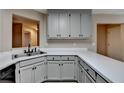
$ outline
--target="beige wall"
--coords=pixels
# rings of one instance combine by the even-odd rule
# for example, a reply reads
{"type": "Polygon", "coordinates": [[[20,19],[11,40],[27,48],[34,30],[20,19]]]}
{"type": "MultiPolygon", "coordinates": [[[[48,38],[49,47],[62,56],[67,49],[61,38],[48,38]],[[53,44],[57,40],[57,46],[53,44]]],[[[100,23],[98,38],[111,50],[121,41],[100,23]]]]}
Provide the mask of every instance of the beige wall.
{"type": "Polygon", "coordinates": [[[3,24],[0,24],[0,26],[2,26],[2,28],[0,28],[0,33],[4,33],[2,35],[2,37],[0,37],[0,41],[2,38],[2,44],[0,45],[0,49],[4,51],[4,50],[8,50],[12,49],[12,42],[11,44],[12,40],[12,14],[14,14],[29,18],[39,21],[40,21],[40,46],[43,47],[87,47],[91,50],[96,51],[96,43],[97,45],[96,34],[97,28],[96,24],[99,23],[124,23],[124,15],[109,15],[97,14],[93,14],[93,25],[92,36],[92,40],[90,41],[77,40],[71,41],[73,40],[69,41],[70,40],[66,41],[62,41],[60,42],[59,40],[55,41],[47,41],[46,36],[47,26],[46,28],[47,24],[47,19],[45,15],[44,17],[41,13],[40,15],[39,13],[32,10],[25,10],[21,9],[23,10],[2,10],[2,15],[0,17],[2,17],[2,21],[1,19],[0,22],[1,23],[3,24]]]}
{"type": "MultiPolygon", "coordinates": [[[[0,16],[2,20],[0,20],[1,26],[2,27],[0,31],[2,33],[2,37],[0,37],[1,40],[2,38],[2,41],[0,47],[2,51],[4,51],[11,50],[12,48],[12,16],[13,14],[18,15],[24,17],[25,17],[36,20],[40,22],[40,31],[41,35],[43,35],[45,34],[43,34],[44,32],[44,27],[43,29],[44,25],[43,22],[44,24],[44,16],[41,14],[40,14],[37,12],[30,10],[25,10],[27,9],[23,10],[23,9],[21,10],[1,10],[2,15],[0,16]]],[[[40,36],[40,46],[43,47],[43,44],[41,44],[41,41],[44,41],[42,37],[42,36],[40,36]]]]}
{"type": "Polygon", "coordinates": [[[37,44],[37,31],[36,30],[31,28],[24,25],[23,26],[23,30],[22,34],[23,33],[22,37],[23,41],[22,39],[23,43],[22,43],[25,48],[24,38],[25,40],[24,33],[28,31],[29,32],[31,33],[31,44],[32,46],[36,46],[37,44]]]}
{"type": "Polygon", "coordinates": [[[121,37],[122,49],[122,59],[124,62],[124,24],[121,24],[121,37]]]}
{"type": "Polygon", "coordinates": [[[67,48],[74,47],[82,47],[80,48],[86,47],[92,50],[93,46],[92,48],[92,40],[88,41],[80,40],[63,40],[47,41],[46,33],[47,31],[47,17],[42,15],[43,14],[39,14],[39,13],[32,10],[2,10],[2,17],[4,20],[2,22],[2,32],[4,37],[0,37],[2,38],[2,48],[0,48],[4,51],[6,51],[12,49],[12,42],[11,44],[12,40],[12,16],[13,14],[18,15],[24,17],[25,17],[39,21],[40,21],[40,47],[51,47],[56,48],[54,47],[60,48],[58,47],[64,48],[69,47],[67,48]]]}
{"type": "Polygon", "coordinates": [[[2,51],[2,24],[1,26],[2,22],[2,10],[0,10],[0,21],[1,19],[0,24],[0,51],[2,51]]]}

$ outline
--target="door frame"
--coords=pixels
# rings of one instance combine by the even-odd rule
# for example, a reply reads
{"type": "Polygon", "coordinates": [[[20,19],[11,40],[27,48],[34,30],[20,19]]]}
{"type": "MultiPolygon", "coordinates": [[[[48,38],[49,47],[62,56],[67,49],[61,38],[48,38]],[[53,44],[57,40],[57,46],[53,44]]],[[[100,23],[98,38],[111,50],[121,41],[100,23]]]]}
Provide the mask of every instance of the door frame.
{"type": "MultiPolygon", "coordinates": [[[[97,48],[98,50],[98,25],[118,25],[122,26],[120,25],[124,23],[96,23],[96,52],[98,52],[97,48]]],[[[105,40],[106,44],[107,45],[107,34],[109,33],[106,33],[106,42],[105,40]]],[[[106,55],[104,56],[107,56],[107,46],[106,47],[106,55]]]]}

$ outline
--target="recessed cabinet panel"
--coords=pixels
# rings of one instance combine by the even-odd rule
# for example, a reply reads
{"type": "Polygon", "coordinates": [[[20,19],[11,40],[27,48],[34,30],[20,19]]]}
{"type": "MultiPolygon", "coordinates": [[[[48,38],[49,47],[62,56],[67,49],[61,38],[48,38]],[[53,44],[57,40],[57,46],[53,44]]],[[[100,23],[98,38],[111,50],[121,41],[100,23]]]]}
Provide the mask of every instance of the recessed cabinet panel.
{"type": "Polygon", "coordinates": [[[79,70],[78,74],[79,72],[79,76],[78,81],[80,83],[85,83],[85,73],[83,69],[79,64],[78,66],[79,70]]]}
{"type": "Polygon", "coordinates": [[[80,13],[71,13],[70,16],[70,25],[71,37],[76,37],[77,39],[80,35],[80,13]]]}
{"type": "Polygon", "coordinates": [[[25,66],[27,67],[20,68],[20,83],[34,83],[34,73],[32,67],[33,69],[33,65],[29,65],[31,66],[25,66]]]}
{"type": "Polygon", "coordinates": [[[89,38],[91,36],[92,24],[91,14],[87,13],[81,13],[81,32],[80,37],[87,38],[89,38]]]}
{"type": "Polygon", "coordinates": [[[61,66],[61,78],[62,80],[67,79],[65,80],[70,79],[74,80],[76,78],[74,74],[74,68],[75,70],[74,65],[74,61],[68,61],[64,62],[61,66]]]}
{"type": "Polygon", "coordinates": [[[35,82],[36,83],[43,82],[45,78],[46,74],[46,66],[45,62],[43,62],[35,64],[35,68],[34,66],[35,72],[34,71],[35,74],[35,78],[34,76],[35,82]]]}
{"type": "Polygon", "coordinates": [[[70,34],[69,29],[69,14],[67,13],[60,13],[59,20],[59,27],[60,37],[69,37],[69,32],[70,34]]]}
{"type": "Polygon", "coordinates": [[[57,38],[60,33],[59,32],[59,14],[57,13],[49,13],[48,18],[48,37],[50,38],[54,38],[52,37],[56,38],[55,37],[57,38]]]}
{"type": "Polygon", "coordinates": [[[47,72],[48,76],[48,80],[60,80],[60,64],[53,61],[49,61],[48,64],[48,68],[47,66],[48,70],[47,72]]]}
{"type": "Polygon", "coordinates": [[[96,83],[107,83],[102,77],[97,74],[96,83]]]}

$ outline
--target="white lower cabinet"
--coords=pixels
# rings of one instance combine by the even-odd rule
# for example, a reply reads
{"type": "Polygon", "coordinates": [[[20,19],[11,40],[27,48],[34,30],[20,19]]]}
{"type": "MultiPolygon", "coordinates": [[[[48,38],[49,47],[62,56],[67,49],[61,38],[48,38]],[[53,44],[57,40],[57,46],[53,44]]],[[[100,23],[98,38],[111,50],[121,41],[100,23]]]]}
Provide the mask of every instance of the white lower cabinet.
{"type": "Polygon", "coordinates": [[[85,74],[85,83],[95,83],[95,82],[90,75],[86,72],[85,72],[84,76],[85,74]]]}
{"type": "MultiPolygon", "coordinates": [[[[95,83],[95,81],[90,74],[90,73],[92,70],[88,68],[91,68],[87,66],[89,65],[86,66],[85,62],[84,64],[82,60],[79,60],[78,69],[79,69],[78,72],[78,78],[79,76],[78,81],[80,83],[95,83]],[[91,70],[91,71],[90,72],[90,70],[91,70]]],[[[94,71],[94,73],[95,73],[95,72],[94,71]]],[[[93,73],[93,75],[94,75],[94,74],[93,73]]]]}
{"type": "Polygon", "coordinates": [[[107,83],[107,81],[103,79],[100,75],[97,74],[96,83],[107,83]]]}
{"type": "Polygon", "coordinates": [[[46,78],[46,63],[44,62],[39,63],[35,64],[34,70],[35,68],[34,73],[34,82],[36,83],[43,82],[46,78]]]}
{"type": "Polygon", "coordinates": [[[16,72],[15,70],[16,82],[19,83],[38,83],[50,80],[51,81],[58,80],[62,81],[67,80],[67,81],[72,80],[76,80],[80,83],[106,83],[107,81],[102,77],[87,64],[81,59],[77,62],[78,58],[74,56],[48,56],[46,62],[46,57],[44,57],[26,60],[25,61],[21,61],[16,64],[16,72]]]}
{"type": "Polygon", "coordinates": [[[85,74],[83,69],[79,66],[79,73],[78,71],[79,75],[77,76],[79,76],[78,81],[80,83],[85,83],[85,74]]]}
{"type": "Polygon", "coordinates": [[[47,74],[48,80],[74,80],[75,77],[74,72],[74,62],[72,61],[67,61],[63,63],[62,61],[57,61],[59,62],[53,61],[49,61],[48,64],[47,69],[48,67],[47,74]]]}
{"type": "Polygon", "coordinates": [[[47,79],[50,80],[60,80],[60,64],[57,62],[53,61],[49,61],[47,67],[47,79]]]}
{"type": "Polygon", "coordinates": [[[44,81],[46,74],[46,70],[45,72],[46,68],[45,63],[43,62],[39,63],[35,63],[37,64],[27,66],[20,68],[20,83],[39,83],[44,81]]]}
{"type": "Polygon", "coordinates": [[[43,58],[37,58],[28,60],[22,61],[16,64],[16,69],[15,73],[16,77],[16,82],[19,83],[39,83],[44,81],[45,79],[46,81],[46,64],[45,57],[43,58]]]}
{"type": "Polygon", "coordinates": [[[34,81],[34,74],[33,67],[35,66],[31,65],[29,66],[28,66],[20,68],[20,73],[19,71],[20,74],[19,75],[20,81],[18,82],[23,83],[33,83],[34,81]]]}
{"type": "Polygon", "coordinates": [[[77,77],[74,75],[74,69],[75,71],[74,65],[74,61],[68,61],[64,62],[61,66],[61,79],[64,80],[73,80],[77,77]]]}

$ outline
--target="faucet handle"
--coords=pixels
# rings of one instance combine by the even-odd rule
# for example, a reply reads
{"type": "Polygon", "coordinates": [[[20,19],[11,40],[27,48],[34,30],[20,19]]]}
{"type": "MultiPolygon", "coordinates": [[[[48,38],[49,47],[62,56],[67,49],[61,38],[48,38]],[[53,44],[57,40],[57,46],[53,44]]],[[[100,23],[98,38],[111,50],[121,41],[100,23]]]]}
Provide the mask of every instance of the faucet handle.
{"type": "Polygon", "coordinates": [[[26,49],[25,51],[24,49],[24,53],[27,53],[26,49]]]}
{"type": "Polygon", "coordinates": [[[35,47],[34,51],[37,52],[37,48],[35,47]]]}

